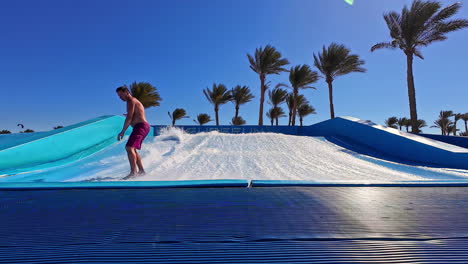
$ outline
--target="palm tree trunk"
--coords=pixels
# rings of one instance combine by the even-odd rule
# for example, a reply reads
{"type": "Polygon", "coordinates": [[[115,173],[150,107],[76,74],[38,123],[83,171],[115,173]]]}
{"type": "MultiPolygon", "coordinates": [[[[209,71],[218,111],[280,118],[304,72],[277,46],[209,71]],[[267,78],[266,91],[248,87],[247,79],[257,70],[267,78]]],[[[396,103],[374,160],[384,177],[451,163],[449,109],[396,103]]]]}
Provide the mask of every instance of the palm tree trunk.
{"type": "Polygon", "coordinates": [[[218,106],[215,106],[215,112],[216,126],[219,126],[219,122],[218,111],[219,110],[218,106]]]}
{"type": "Polygon", "coordinates": [[[278,126],[278,119],[280,118],[276,117],[276,126],[278,126]]]}
{"type": "Polygon", "coordinates": [[[467,121],[464,121],[465,125],[465,132],[468,132],[468,130],[467,121]]]}
{"type": "Polygon", "coordinates": [[[289,111],[289,115],[288,126],[291,126],[291,119],[292,113],[293,112],[289,111]]]}
{"type": "Polygon", "coordinates": [[[417,133],[417,124],[418,116],[417,118],[416,99],[415,88],[414,84],[413,69],[413,53],[408,52],[406,53],[407,57],[407,78],[408,94],[409,98],[410,114],[412,133],[417,133]]]}
{"type": "Polygon", "coordinates": [[[303,119],[304,118],[300,117],[300,125],[302,128],[303,124],[303,119]]]}
{"type": "Polygon", "coordinates": [[[236,105],[235,110],[235,118],[237,119],[239,111],[239,105],[236,105]]]}
{"type": "Polygon", "coordinates": [[[291,119],[292,126],[295,126],[296,115],[297,111],[297,100],[298,92],[298,88],[294,88],[294,98],[293,102],[292,117],[291,116],[292,120],[291,119]]]}
{"type": "Polygon", "coordinates": [[[174,119],[172,119],[172,126],[176,126],[175,125],[176,120],[174,119]]]}
{"type": "Polygon", "coordinates": [[[271,120],[271,126],[273,126],[274,118],[271,118],[270,122],[271,120]]]}
{"type": "Polygon", "coordinates": [[[333,99],[333,93],[332,80],[330,79],[327,80],[329,91],[329,97],[330,113],[331,119],[335,118],[334,110],[333,99]]]}
{"type": "Polygon", "coordinates": [[[265,81],[265,75],[263,74],[260,75],[261,87],[260,105],[259,114],[259,121],[258,125],[261,126],[263,126],[263,107],[264,99],[265,89],[264,85],[265,81]]]}

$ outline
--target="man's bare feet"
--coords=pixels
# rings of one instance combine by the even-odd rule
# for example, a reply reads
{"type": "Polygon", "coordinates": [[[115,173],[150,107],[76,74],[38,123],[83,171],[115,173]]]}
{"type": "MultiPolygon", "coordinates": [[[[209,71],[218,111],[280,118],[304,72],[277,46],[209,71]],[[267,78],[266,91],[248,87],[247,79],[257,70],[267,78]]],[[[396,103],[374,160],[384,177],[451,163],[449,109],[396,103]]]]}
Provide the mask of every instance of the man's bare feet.
{"type": "Polygon", "coordinates": [[[130,172],[127,176],[122,179],[125,180],[133,178],[137,176],[137,174],[133,172],[130,172]]]}

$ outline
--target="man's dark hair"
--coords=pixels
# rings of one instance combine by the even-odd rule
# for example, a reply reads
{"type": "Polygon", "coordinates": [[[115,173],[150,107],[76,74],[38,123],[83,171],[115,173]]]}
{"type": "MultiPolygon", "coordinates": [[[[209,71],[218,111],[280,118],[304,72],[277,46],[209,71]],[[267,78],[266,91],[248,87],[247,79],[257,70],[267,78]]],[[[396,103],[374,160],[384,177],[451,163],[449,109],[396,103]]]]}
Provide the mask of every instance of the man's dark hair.
{"type": "Polygon", "coordinates": [[[131,93],[130,92],[127,87],[128,86],[124,85],[119,87],[116,89],[116,92],[127,92],[131,93]]]}

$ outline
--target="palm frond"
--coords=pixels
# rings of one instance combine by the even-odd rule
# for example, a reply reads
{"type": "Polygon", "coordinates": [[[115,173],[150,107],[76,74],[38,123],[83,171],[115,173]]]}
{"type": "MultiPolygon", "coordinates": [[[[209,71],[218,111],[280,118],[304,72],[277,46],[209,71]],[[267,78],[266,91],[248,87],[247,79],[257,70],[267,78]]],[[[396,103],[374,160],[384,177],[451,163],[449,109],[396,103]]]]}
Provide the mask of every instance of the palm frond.
{"type": "Polygon", "coordinates": [[[130,85],[130,89],[132,96],[139,100],[145,108],[160,106],[160,101],[161,103],[162,99],[159,94],[156,87],[147,82],[134,82],[130,85]]]}
{"type": "Polygon", "coordinates": [[[447,40],[446,33],[459,30],[468,27],[468,20],[460,19],[448,20],[452,17],[459,11],[462,3],[456,3],[443,8],[439,2],[433,1],[414,0],[410,8],[404,6],[400,14],[394,11],[384,14],[384,18],[390,33],[391,41],[377,44],[371,47],[371,51],[381,48],[389,48],[393,49],[397,47],[404,51],[407,54],[413,54],[422,59],[423,57],[421,53],[417,48],[427,46],[433,42],[447,40]]]}
{"type": "Polygon", "coordinates": [[[215,106],[218,106],[226,103],[232,100],[232,98],[231,91],[228,91],[225,85],[221,84],[213,84],[212,89],[207,88],[203,90],[203,92],[208,101],[215,106]]]}
{"type": "Polygon", "coordinates": [[[247,86],[242,86],[238,85],[231,89],[231,94],[232,102],[237,106],[244,104],[251,101],[254,97],[254,96],[251,92],[249,87],[247,86]]]}

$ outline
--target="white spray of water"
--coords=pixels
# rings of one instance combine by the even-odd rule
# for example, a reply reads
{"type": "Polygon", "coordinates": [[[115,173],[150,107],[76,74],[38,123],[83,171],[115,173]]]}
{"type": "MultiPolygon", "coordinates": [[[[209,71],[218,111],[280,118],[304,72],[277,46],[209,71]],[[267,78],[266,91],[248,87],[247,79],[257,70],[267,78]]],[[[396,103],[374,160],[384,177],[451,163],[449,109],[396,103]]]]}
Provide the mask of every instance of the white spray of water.
{"type": "MultiPolygon", "coordinates": [[[[402,181],[412,181],[454,179],[468,179],[468,172],[463,170],[434,169],[397,164],[363,156],[331,143],[321,138],[266,133],[244,134],[225,134],[214,131],[206,133],[193,134],[186,134],[183,130],[176,128],[167,128],[162,130],[159,136],[146,139],[140,152],[147,174],[131,179],[135,181],[201,180],[214,179],[295,180],[320,181],[377,181],[381,182],[402,181]]],[[[100,166],[99,170],[93,170],[93,174],[84,175],[71,179],[72,181],[81,180],[120,180],[130,171],[126,155],[123,150],[120,154],[106,157],[96,162],[87,164],[92,167],[100,166]]]]}

